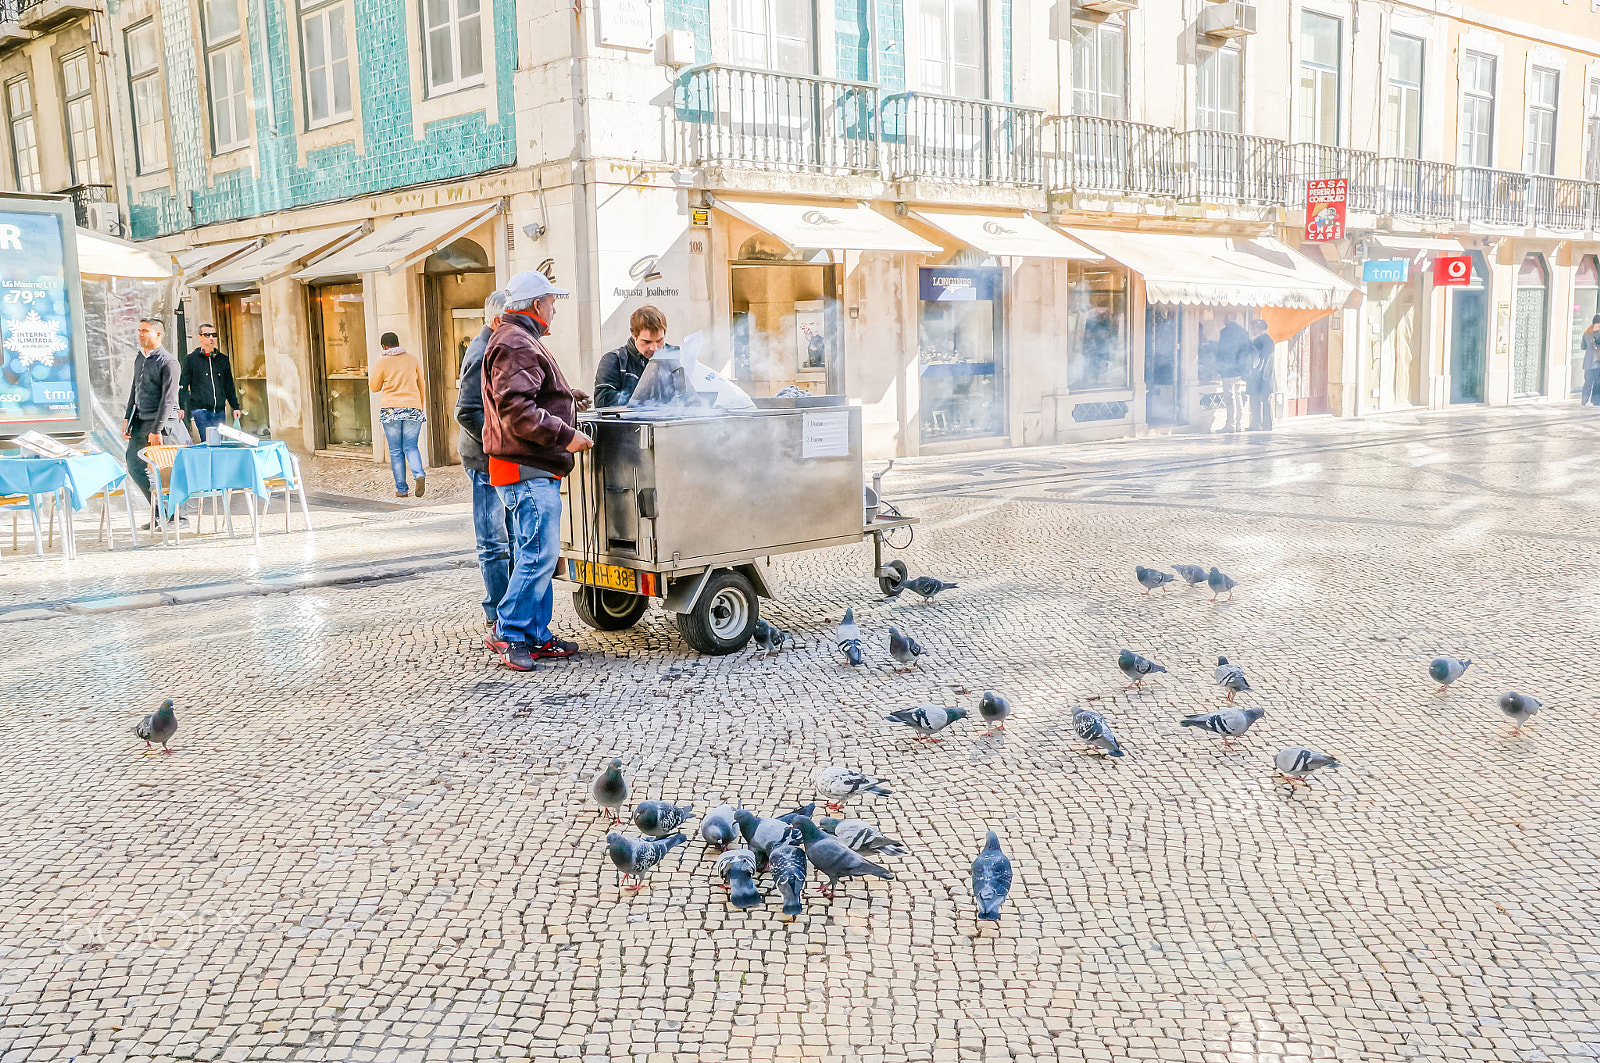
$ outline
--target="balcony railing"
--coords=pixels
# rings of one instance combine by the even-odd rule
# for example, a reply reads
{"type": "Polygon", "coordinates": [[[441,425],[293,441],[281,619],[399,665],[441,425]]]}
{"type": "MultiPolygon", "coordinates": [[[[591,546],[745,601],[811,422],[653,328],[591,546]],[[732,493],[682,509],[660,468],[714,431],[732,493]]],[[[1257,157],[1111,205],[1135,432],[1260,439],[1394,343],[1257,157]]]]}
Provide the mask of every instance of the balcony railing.
{"type": "Polygon", "coordinates": [[[1594,227],[1596,223],[1594,212],[1594,185],[1584,181],[1543,175],[1529,175],[1526,195],[1532,212],[1532,224],[1536,227],[1563,230],[1581,230],[1594,227]]]}
{"type": "Polygon", "coordinates": [[[1465,222],[1478,221],[1489,225],[1523,227],[1528,224],[1529,214],[1528,185],[1533,176],[1524,173],[1479,167],[1457,166],[1456,178],[1458,194],[1458,219],[1465,222]]]}
{"type": "Polygon", "coordinates": [[[774,73],[713,64],[690,69],[681,76],[675,89],[675,107],[679,120],[687,125],[689,163],[745,166],[756,169],[805,171],[841,175],[879,170],[878,88],[869,84],[799,75],[774,73]]]}
{"type": "Polygon", "coordinates": [[[1420,220],[1439,221],[1452,220],[1456,215],[1455,167],[1447,163],[1405,158],[1383,158],[1378,161],[1383,198],[1382,213],[1420,220]]]}
{"type": "Polygon", "coordinates": [[[1288,184],[1285,143],[1274,139],[1214,130],[1191,130],[1180,134],[1186,181],[1184,193],[1188,198],[1205,201],[1224,201],[1283,204],[1287,201],[1288,184]]]}
{"type": "Polygon", "coordinates": [[[1379,213],[1382,201],[1379,173],[1378,158],[1375,153],[1322,144],[1298,143],[1289,146],[1291,174],[1289,206],[1305,207],[1306,181],[1344,179],[1347,183],[1347,208],[1349,212],[1372,214],[1379,213]]]}
{"type": "Polygon", "coordinates": [[[881,127],[891,180],[924,178],[963,184],[1042,186],[1043,180],[1040,140],[1045,112],[1039,109],[990,101],[976,101],[910,92],[885,97],[882,109],[881,127]]]}
{"type": "Polygon", "coordinates": [[[110,192],[113,186],[102,184],[81,184],[62,189],[56,194],[71,196],[74,205],[77,226],[91,228],[89,204],[103,204],[111,202],[110,192]]]}
{"type": "Polygon", "coordinates": [[[1173,197],[1180,192],[1182,172],[1176,133],[1171,129],[1126,121],[1088,116],[1060,116],[1049,119],[1051,150],[1049,156],[1048,188],[1053,191],[1090,191],[1173,197]]]}

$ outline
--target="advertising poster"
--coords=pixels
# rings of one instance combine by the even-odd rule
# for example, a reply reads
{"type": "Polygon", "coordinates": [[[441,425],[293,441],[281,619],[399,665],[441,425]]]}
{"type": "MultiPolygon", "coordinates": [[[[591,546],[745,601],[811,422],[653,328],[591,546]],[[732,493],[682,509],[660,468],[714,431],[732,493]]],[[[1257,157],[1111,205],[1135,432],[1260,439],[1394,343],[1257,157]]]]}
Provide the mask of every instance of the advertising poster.
{"type": "Polygon", "coordinates": [[[1345,230],[1347,198],[1347,179],[1307,180],[1306,201],[1306,228],[1305,239],[1310,242],[1325,242],[1343,239],[1345,230]]]}
{"type": "Polygon", "coordinates": [[[75,335],[76,299],[68,284],[69,256],[75,265],[76,248],[64,245],[70,230],[61,212],[46,209],[38,211],[0,210],[0,373],[0,435],[14,435],[35,427],[45,432],[78,430],[88,417],[87,404],[80,404],[78,385],[78,354],[83,348],[83,337],[75,335]]]}

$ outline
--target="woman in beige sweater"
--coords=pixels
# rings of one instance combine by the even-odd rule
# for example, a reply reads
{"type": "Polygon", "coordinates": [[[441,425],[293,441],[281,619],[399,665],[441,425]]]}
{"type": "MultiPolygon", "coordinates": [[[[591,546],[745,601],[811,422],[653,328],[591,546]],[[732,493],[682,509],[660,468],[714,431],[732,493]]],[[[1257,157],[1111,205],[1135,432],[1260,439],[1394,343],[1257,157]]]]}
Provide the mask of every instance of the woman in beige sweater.
{"type": "Polygon", "coordinates": [[[401,347],[396,333],[386,331],[380,339],[383,354],[372,364],[369,374],[370,389],[379,399],[380,419],[386,438],[397,497],[407,497],[409,493],[406,477],[408,461],[415,478],[417,498],[425,494],[425,469],[418,445],[422,426],[426,419],[422,407],[423,384],[421,367],[417,358],[401,347]]]}

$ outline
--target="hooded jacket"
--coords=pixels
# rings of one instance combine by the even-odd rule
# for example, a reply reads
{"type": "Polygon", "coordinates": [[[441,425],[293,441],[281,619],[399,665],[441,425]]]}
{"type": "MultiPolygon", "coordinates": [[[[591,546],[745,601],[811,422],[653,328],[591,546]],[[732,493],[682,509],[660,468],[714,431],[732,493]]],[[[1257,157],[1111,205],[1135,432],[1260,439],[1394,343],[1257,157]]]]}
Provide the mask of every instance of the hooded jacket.
{"type": "Polygon", "coordinates": [[[483,399],[483,445],[486,455],[533,469],[560,478],[570,473],[575,459],[566,449],[575,435],[576,396],[541,340],[549,329],[528,312],[504,312],[485,349],[482,373],[483,399]]]}

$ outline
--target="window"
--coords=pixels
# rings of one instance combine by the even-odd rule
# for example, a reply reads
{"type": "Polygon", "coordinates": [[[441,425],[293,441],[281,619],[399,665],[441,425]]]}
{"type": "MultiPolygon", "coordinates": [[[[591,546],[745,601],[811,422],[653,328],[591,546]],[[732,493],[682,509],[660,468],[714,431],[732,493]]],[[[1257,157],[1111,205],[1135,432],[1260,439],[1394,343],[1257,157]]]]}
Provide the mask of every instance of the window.
{"type": "Polygon", "coordinates": [[[167,141],[165,123],[165,103],[160,71],[159,53],[153,19],[128,29],[125,38],[134,121],[136,169],[141,174],[156,172],[167,167],[167,141]]]}
{"type": "Polygon", "coordinates": [[[1108,20],[1101,22],[1074,22],[1072,30],[1073,113],[1112,119],[1125,118],[1125,38],[1123,26],[1117,22],[1108,20]]]}
{"type": "Polygon", "coordinates": [[[1545,68],[1533,67],[1529,84],[1524,170],[1533,173],[1554,174],[1555,140],[1559,78],[1557,71],[1545,68]]]}
{"type": "Polygon", "coordinates": [[[1333,17],[1310,12],[1303,12],[1300,40],[1298,138],[1301,142],[1331,145],[1339,143],[1339,129],[1341,21],[1333,17]]]}
{"type": "Polygon", "coordinates": [[[984,58],[985,40],[982,0],[919,0],[919,39],[920,45],[919,88],[923,91],[974,100],[986,97],[984,58]]]}
{"type": "Polygon", "coordinates": [[[1069,387],[1074,391],[1126,387],[1128,383],[1130,338],[1127,319],[1127,275],[1119,269],[1069,262],[1068,283],[1069,333],[1065,336],[1069,387]]]}
{"type": "Polygon", "coordinates": [[[1421,106],[1423,63],[1423,42],[1418,38],[1395,33],[1390,35],[1387,88],[1384,117],[1384,154],[1390,157],[1416,159],[1421,158],[1421,106]]]}
{"type": "Polygon", "coordinates": [[[248,107],[250,95],[244,68],[244,50],[238,0],[203,0],[207,71],[211,103],[213,152],[219,154],[246,146],[249,142],[248,107]]]}
{"type": "Polygon", "coordinates": [[[323,5],[301,15],[302,68],[304,73],[306,118],[309,129],[352,117],[351,101],[349,51],[346,29],[346,8],[344,2],[328,3],[324,0],[302,0],[302,8],[323,5]]]}
{"type": "Polygon", "coordinates": [[[1459,160],[1462,166],[1488,167],[1493,165],[1493,137],[1496,61],[1494,57],[1468,51],[1464,53],[1461,68],[1461,106],[1459,160]]]}
{"type": "Polygon", "coordinates": [[[422,0],[424,13],[425,51],[428,91],[431,96],[482,84],[484,79],[480,9],[481,0],[422,0]]]}
{"type": "Polygon", "coordinates": [[[794,74],[812,74],[815,69],[812,41],[812,4],[806,0],[733,0],[731,10],[733,62],[737,65],[794,74]]]}
{"type": "Polygon", "coordinates": [[[19,76],[5,82],[8,121],[10,128],[10,139],[17,191],[36,193],[42,191],[36,130],[34,119],[30,84],[25,76],[19,76]]]}
{"type": "Polygon", "coordinates": [[[1197,116],[1199,129],[1238,132],[1242,129],[1240,50],[1236,45],[1201,50],[1197,72],[1197,116]]]}
{"type": "Polygon", "coordinates": [[[1586,133],[1583,175],[1587,181],[1600,181],[1600,77],[1588,81],[1586,109],[1586,133]]]}
{"type": "Polygon", "coordinates": [[[74,184],[99,184],[102,179],[95,117],[95,104],[91,89],[89,65],[87,52],[79,51],[64,58],[61,63],[61,70],[67,132],[74,184]]]}

